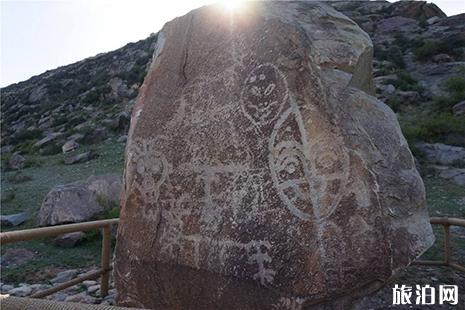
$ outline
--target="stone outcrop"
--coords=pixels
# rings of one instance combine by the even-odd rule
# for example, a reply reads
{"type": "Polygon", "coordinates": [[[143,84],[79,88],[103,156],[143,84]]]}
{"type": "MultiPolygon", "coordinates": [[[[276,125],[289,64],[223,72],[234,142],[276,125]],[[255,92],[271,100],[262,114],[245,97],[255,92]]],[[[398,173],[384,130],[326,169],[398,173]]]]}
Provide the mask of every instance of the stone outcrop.
{"type": "Polygon", "coordinates": [[[44,199],[38,214],[39,225],[44,226],[87,221],[91,219],[103,211],[105,207],[108,207],[108,203],[116,203],[119,199],[121,188],[121,180],[119,176],[107,174],[109,175],[91,176],[86,180],[64,185],[60,185],[53,188],[44,199]]]}
{"type": "Polygon", "coordinates": [[[237,13],[227,13],[217,6],[204,7],[166,24],[159,35],[152,63],[134,108],[128,138],[122,206],[115,258],[115,278],[120,305],[159,309],[229,309],[299,309],[317,305],[346,309],[352,299],[376,289],[422,253],[434,242],[426,210],[424,186],[394,114],[386,105],[374,98],[371,74],[372,44],[368,36],[354,22],[322,3],[266,2],[250,4],[237,13]]]}
{"type": "Polygon", "coordinates": [[[465,148],[456,146],[448,145],[440,143],[428,144],[430,143],[417,143],[415,146],[425,158],[427,160],[430,162],[442,165],[452,165],[465,166],[465,148]]]}

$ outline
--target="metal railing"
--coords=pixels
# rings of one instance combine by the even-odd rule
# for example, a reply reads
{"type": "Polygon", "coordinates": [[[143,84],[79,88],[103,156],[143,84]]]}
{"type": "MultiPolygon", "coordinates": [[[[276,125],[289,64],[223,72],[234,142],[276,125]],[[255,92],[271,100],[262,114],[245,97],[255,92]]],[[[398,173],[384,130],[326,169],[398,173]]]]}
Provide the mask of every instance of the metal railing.
{"type": "Polygon", "coordinates": [[[30,297],[34,298],[41,298],[50,295],[67,288],[73,286],[86,280],[101,278],[100,283],[100,294],[102,298],[108,295],[109,283],[109,273],[112,269],[110,264],[111,246],[111,226],[119,223],[119,218],[95,221],[46,227],[0,233],[0,245],[49,237],[52,237],[72,232],[85,231],[96,229],[102,229],[102,235],[101,268],[96,271],[90,272],[81,276],[47,289],[37,292],[30,297]]]}
{"type": "Polygon", "coordinates": [[[454,218],[440,217],[432,217],[429,222],[434,225],[442,225],[444,230],[444,253],[443,260],[439,261],[423,260],[415,261],[414,264],[421,265],[445,266],[453,268],[460,271],[465,272],[465,267],[462,266],[454,262],[452,262],[451,257],[450,232],[450,226],[458,226],[465,227],[465,219],[454,218]]]}

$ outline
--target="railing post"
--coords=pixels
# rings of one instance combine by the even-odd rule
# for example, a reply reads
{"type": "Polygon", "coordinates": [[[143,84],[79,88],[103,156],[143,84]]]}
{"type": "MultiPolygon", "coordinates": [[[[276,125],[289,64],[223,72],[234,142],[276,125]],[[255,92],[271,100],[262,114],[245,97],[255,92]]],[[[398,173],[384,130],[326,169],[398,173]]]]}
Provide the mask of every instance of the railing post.
{"type": "Polygon", "coordinates": [[[108,295],[109,283],[110,258],[111,236],[111,232],[110,225],[109,225],[102,228],[102,246],[101,263],[101,267],[104,272],[102,273],[100,287],[100,294],[102,298],[108,295]]]}
{"type": "Polygon", "coordinates": [[[450,261],[450,257],[451,253],[450,248],[450,227],[449,223],[443,225],[444,229],[444,261],[445,265],[449,265],[450,261]]]}

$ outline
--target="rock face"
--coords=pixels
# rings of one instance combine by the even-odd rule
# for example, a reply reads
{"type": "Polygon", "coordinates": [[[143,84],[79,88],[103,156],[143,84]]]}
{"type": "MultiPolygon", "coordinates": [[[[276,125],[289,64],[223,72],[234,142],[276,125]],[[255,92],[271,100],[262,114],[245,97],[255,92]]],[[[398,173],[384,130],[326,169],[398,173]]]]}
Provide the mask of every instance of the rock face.
{"type": "Polygon", "coordinates": [[[394,114],[387,106],[370,95],[374,91],[371,77],[372,45],[370,39],[354,22],[324,4],[267,2],[250,4],[239,13],[231,15],[215,5],[198,9],[165,25],[160,34],[153,61],[133,111],[126,152],[125,181],[116,251],[115,276],[120,305],[159,309],[209,308],[264,309],[307,308],[315,304],[336,308],[347,308],[352,299],[378,288],[400,269],[408,265],[434,242],[425,205],[424,187],[394,114]]]}

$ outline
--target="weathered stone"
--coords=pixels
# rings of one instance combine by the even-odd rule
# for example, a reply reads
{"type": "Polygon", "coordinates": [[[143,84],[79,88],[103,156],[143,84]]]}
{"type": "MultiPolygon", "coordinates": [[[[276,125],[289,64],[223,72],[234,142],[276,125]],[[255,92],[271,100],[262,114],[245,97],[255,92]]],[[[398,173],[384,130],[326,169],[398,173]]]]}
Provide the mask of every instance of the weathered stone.
{"type": "Polygon", "coordinates": [[[26,160],[27,159],[23,156],[17,153],[16,153],[9,159],[8,163],[10,168],[14,170],[18,170],[24,168],[26,160]]]}
{"type": "Polygon", "coordinates": [[[67,153],[72,151],[78,148],[79,146],[79,144],[74,140],[68,140],[62,147],[62,151],[63,153],[67,153]]]}
{"type": "Polygon", "coordinates": [[[89,161],[98,157],[98,154],[94,151],[91,150],[86,152],[69,157],[64,160],[64,162],[66,165],[70,165],[80,163],[89,161]]]}
{"type": "Polygon", "coordinates": [[[3,286],[2,284],[1,290],[0,290],[2,294],[6,294],[7,293],[11,290],[15,288],[14,287],[13,285],[4,284],[3,286]]]}
{"type": "Polygon", "coordinates": [[[103,207],[97,203],[96,197],[95,193],[87,188],[84,184],[78,183],[71,183],[73,184],[60,185],[53,188],[47,195],[42,203],[38,216],[39,221],[39,225],[43,226],[86,221],[90,219],[97,214],[103,211],[103,207]]]}
{"type": "Polygon", "coordinates": [[[96,285],[91,286],[87,288],[87,293],[92,294],[97,292],[100,288],[100,284],[96,284],[96,285]]]}
{"type": "Polygon", "coordinates": [[[115,259],[115,277],[119,305],[159,309],[210,308],[262,309],[307,308],[319,303],[327,309],[348,309],[352,298],[363,295],[377,288],[420,255],[434,242],[426,208],[424,187],[405,139],[402,135],[395,115],[386,105],[372,97],[373,87],[371,76],[372,45],[368,36],[352,21],[323,4],[308,2],[258,2],[250,4],[239,13],[230,13],[217,6],[209,6],[196,10],[165,25],[160,33],[152,64],[133,110],[126,152],[125,181],[115,259]]]}
{"type": "Polygon", "coordinates": [[[103,198],[106,201],[114,203],[118,203],[120,198],[121,191],[122,185],[120,176],[112,174],[105,174],[107,175],[90,176],[84,183],[88,189],[95,193],[99,197],[103,198]]]}
{"type": "Polygon", "coordinates": [[[454,116],[465,116],[465,101],[461,101],[453,106],[453,110],[454,116]]]}
{"type": "Polygon", "coordinates": [[[433,17],[444,18],[448,16],[438,7],[433,3],[427,3],[427,1],[397,1],[390,6],[391,14],[396,15],[412,18],[419,20],[425,20],[433,17]]]}
{"type": "Polygon", "coordinates": [[[22,212],[22,213],[13,214],[9,215],[0,215],[0,221],[2,226],[7,227],[11,227],[20,225],[27,221],[29,218],[28,214],[26,212],[22,212]]]}
{"type": "Polygon", "coordinates": [[[25,248],[8,248],[10,249],[6,249],[4,253],[1,257],[1,266],[4,267],[10,267],[14,266],[14,267],[23,265],[29,262],[34,259],[35,255],[36,256],[34,252],[25,248]]]}
{"type": "Polygon", "coordinates": [[[427,143],[418,143],[414,145],[417,146],[416,147],[428,161],[434,163],[442,165],[465,165],[465,148],[456,146],[448,145],[440,143],[429,144],[427,143]]]}
{"type": "Polygon", "coordinates": [[[54,239],[54,242],[56,246],[67,248],[71,248],[75,246],[79,243],[81,242],[85,235],[85,233],[81,232],[71,232],[73,233],[69,233],[61,235],[60,235],[54,239]]]}
{"type": "Polygon", "coordinates": [[[48,193],[43,202],[39,214],[39,221],[40,225],[53,225],[74,222],[82,222],[90,219],[102,211],[110,203],[117,206],[119,201],[122,186],[120,176],[111,174],[105,174],[107,175],[91,176],[86,180],[64,185],[59,185],[55,187],[48,193]]]}
{"type": "Polygon", "coordinates": [[[438,176],[442,178],[450,181],[460,186],[465,186],[465,169],[460,168],[456,168],[447,166],[443,166],[433,165],[434,166],[430,166],[438,176]]]}
{"type": "Polygon", "coordinates": [[[75,271],[74,269],[72,270],[68,270],[58,273],[57,276],[50,281],[54,285],[66,282],[76,277],[77,273],[78,273],[76,269],[75,271]]]}
{"type": "Polygon", "coordinates": [[[446,54],[441,53],[441,54],[436,55],[432,57],[432,61],[436,63],[440,63],[449,62],[453,61],[453,58],[446,54]]]}
{"type": "Polygon", "coordinates": [[[25,297],[31,294],[32,290],[30,286],[24,285],[22,286],[20,286],[9,291],[8,294],[19,297],[25,297]]]}
{"type": "Polygon", "coordinates": [[[54,132],[56,133],[51,133],[49,134],[45,137],[34,144],[35,147],[40,148],[47,146],[51,144],[63,135],[63,134],[59,132],[54,132]]]}

